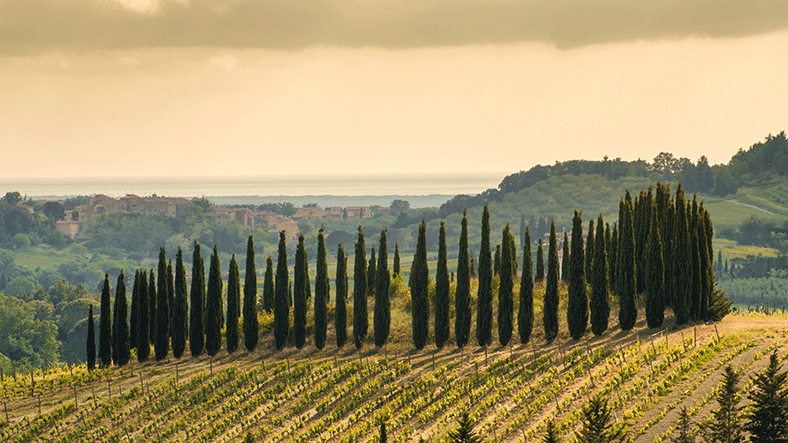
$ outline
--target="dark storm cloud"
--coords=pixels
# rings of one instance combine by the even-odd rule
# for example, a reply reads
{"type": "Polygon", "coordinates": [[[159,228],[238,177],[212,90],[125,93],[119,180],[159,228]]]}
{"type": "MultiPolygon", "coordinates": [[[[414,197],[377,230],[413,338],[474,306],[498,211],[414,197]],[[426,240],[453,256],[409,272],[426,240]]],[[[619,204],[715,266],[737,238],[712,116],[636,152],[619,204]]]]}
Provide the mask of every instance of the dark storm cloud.
{"type": "Polygon", "coordinates": [[[293,50],[316,46],[406,48],[526,42],[542,42],[561,48],[570,48],[602,43],[694,37],[742,37],[788,29],[788,0],[477,0],[473,1],[397,0],[338,1],[297,0],[0,0],[0,54],[21,55],[51,50],[87,50],[201,46],[235,48],[264,48],[293,50]]]}

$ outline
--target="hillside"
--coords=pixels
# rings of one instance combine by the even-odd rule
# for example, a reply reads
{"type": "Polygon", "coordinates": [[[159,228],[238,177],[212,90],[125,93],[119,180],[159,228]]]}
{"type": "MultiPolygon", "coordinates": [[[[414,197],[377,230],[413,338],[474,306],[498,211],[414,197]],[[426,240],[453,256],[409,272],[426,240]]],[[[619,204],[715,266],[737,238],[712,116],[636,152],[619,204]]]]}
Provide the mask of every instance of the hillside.
{"type": "Polygon", "coordinates": [[[220,352],[212,362],[206,357],[87,372],[84,366],[36,373],[32,379],[6,375],[1,387],[5,411],[0,430],[2,441],[221,441],[241,441],[251,435],[252,441],[283,442],[329,441],[333,442],[376,441],[380,419],[386,421],[390,441],[447,441],[447,432],[455,427],[457,415],[467,407],[478,431],[489,442],[531,442],[542,436],[546,418],[554,416],[565,437],[574,435],[583,404],[594,394],[607,395],[619,421],[638,442],[670,441],[680,407],[687,406],[694,424],[709,416],[724,365],[730,364],[744,372],[742,385],[751,386],[750,377],[764,368],[773,349],[783,358],[788,352],[788,316],[732,315],[717,325],[700,325],[675,329],[670,315],[663,329],[647,330],[642,319],[631,334],[613,328],[604,335],[574,342],[564,335],[548,346],[540,336],[531,344],[489,349],[470,347],[462,352],[451,346],[439,351],[416,352],[404,335],[378,352],[367,346],[359,354],[351,347],[316,351],[313,346],[274,353],[269,339],[254,354],[220,352]]]}

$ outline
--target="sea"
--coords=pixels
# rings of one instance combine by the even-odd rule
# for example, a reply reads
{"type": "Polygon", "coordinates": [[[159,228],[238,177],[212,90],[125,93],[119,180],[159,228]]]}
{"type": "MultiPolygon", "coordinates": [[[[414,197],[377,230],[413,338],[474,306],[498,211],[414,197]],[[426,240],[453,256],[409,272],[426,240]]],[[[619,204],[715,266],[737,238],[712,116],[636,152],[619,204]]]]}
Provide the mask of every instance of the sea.
{"type": "Polygon", "coordinates": [[[290,200],[297,204],[323,197],[319,203],[323,205],[333,204],[337,197],[346,197],[355,204],[384,204],[386,199],[397,197],[422,198],[411,202],[411,206],[433,206],[435,202],[444,202],[450,197],[460,194],[475,195],[490,188],[496,188],[506,173],[488,172],[484,173],[406,173],[285,175],[182,177],[103,177],[79,178],[0,178],[0,196],[10,191],[17,191],[28,198],[53,200],[81,196],[91,196],[101,194],[116,198],[131,194],[147,196],[183,197],[187,198],[204,197],[219,204],[258,204],[290,200]]]}

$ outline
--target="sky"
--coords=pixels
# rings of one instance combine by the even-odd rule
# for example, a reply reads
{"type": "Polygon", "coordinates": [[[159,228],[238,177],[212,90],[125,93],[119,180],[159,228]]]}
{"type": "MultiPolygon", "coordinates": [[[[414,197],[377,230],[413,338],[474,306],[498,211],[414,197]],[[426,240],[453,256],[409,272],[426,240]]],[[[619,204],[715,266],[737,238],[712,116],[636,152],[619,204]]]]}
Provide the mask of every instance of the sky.
{"type": "Polygon", "coordinates": [[[695,161],[703,154],[713,163],[727,163],[735,152],[788,128],[788,3],[784,0],[205,0],[0,0],[0,175],[7,178],[149,176],[212,176],[293,174],[517,172],[538,165],[579,158],[652,159],[663,151],[695,161]]]}

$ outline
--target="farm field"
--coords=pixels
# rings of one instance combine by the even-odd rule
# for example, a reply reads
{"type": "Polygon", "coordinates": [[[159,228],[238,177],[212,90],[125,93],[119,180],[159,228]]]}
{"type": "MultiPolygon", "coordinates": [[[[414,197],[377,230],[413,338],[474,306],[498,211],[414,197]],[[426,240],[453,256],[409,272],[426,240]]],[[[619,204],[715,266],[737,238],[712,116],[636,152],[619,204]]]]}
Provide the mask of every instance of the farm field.
{"type": "Polygon", "coordinates": [[[84,365],[52,369],[24,377],[4,374],[1,392],[4,410],[0,411],[0,440],[12,442],[43,441],[126,441],[147,442],[206,441],[325,442],[377,442],[380,421],[385,420],[390,442],[428,441],[445,443],[461,411],[468,410],[478,432],[487,442],[532,442],[541,438],[547,419],[554,418],[566,441],[572,441],[583,407],[594,394],[607,396],[616,416],[636,442],[670,441],[681,406],[686,406],[695,423],[709,416],[725,365],[743,370],[742,387],[751,386],[750,376],[762,370],[774,349],[784,359],[788,353],[788,317],[779,313],[769,316],[762,314],[730,315],[716,325],[695,325],[675,329],[670,314],[664,327],[650,331],[642,320],[627,334],[614,327],[601,337],[588,336],[576,342],[563,335],[549,345],[539,336],[529,345],[492,346],[487,350],[469,345],[463,352],[451,346],[439,351],[430,345],[423,351],[416,351],[402,335],[380,351],[366,345],[359,354],[351,345],[338,351],[330,344],[320,352],[308,344],[304,349],[287,348],[275,353],[271,340],[264,340],[254,353],[238,352],[229,356],[223,349],[215,358],[186,358],[87,372],[84,365]]]}

